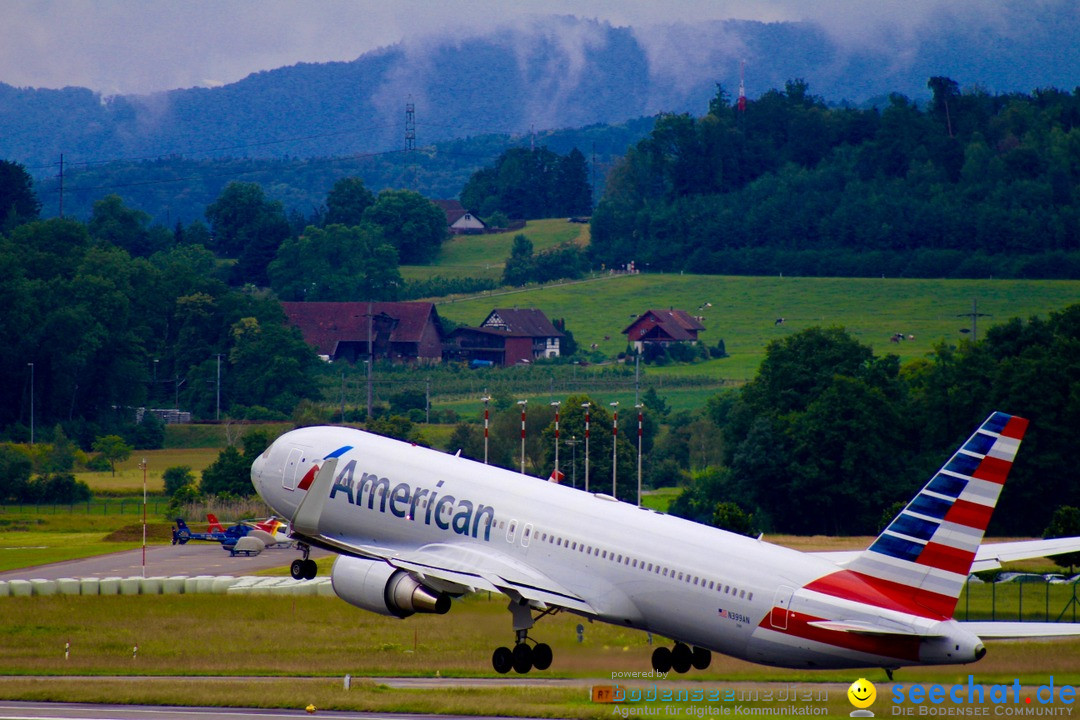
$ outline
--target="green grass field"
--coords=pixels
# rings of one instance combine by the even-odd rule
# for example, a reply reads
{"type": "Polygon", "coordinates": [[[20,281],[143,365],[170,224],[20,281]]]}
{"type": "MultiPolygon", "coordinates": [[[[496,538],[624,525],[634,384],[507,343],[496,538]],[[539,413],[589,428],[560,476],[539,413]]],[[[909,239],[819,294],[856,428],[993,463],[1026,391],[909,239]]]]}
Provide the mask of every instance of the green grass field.
{"type": "Polygon", "coordinates": [[[118,496],[141,494],[143,485],[143,473],[139,465],[145,457],[147,464],[146,480],[148,493],[164,493],[163,473],[168,467],[189,465],[197,480],[202,470],[216,460],[220,447],[172,448],[157,450],[137,450],[125,461],[117,464],[115,477],[110,471],[80,472],[76,473],[76,479],[86,482],[94,493],[118,496]]]}
{"type": "Polygon", "coordinates": [[[493,307],[538,307],[551,318],[565,318],[580,347],[587,349],[595,343],[601,351],[612,357],[626,348],[626,337],[620,333],[638,314],[649,308],[678,308],[704,317],[701,339],[711,346],[723,337],[730,357],[696,364],[644,369],[649,376],[706,375],[743,381],[754,376],[768,342],[811,326],[842,326],[879,354],[896,353],[905,361],[925,355],[940,340],[955,343],[965,336],[958,330],[971,327],[969,318],[957,316],[971,311],[973,299],[978,301],[978,311],[991,316],[978,319],[981,330],[1014,317],[1046,314],[1080,301],[1080,281],[856,279],[840,278],[740,277],[658,274],[642,274],[631,276],[600,276],[587,281],[500,292],[464,300],[440,301],[439,313],[458,323],[477,324],[493,307]],[[898,331],[915,338],[901,343],[890,343],[890,337],[898,331]]]}
{"type": "MultiPolygon", "coordinates": [[[[4,613],[5,651],[0,657],[0,674],[107,675],[111,674],[254,675],[302,674],[312,676],[434,676],[436,669],[444,676],[491,676],[490,653],[496,644],[512,643],[513,634],[504,596],[481,594],[456,601],[447,616],[414,616],[403,622],[358,610],[336,598],[235,595],[122,596],[62,596],[0,599],[4,613]],[[72,657],[65,661],[62,650],[71,641],[72,657]],[[132,662],[131,647],[139,645],[138,662],[132,662]]],[[[538,677],[602,677],[614,670],[647,670],[651,648],[646,633],[599,623],[585,623],[582,643],[577,642],[578,616],[562,613],[542,620],[531,634],[553,646],[556,660],[550,670],[536,673],[538,677]]],[[[842,671],[818,672],[765,667],[715,654],[710,669],[690,676],[700,680],[759,681],[834,681],[848,676],[842,671]]],[[[998,643],[978,668],[984,678],[1015,672],[1012,664],[1036,643],[998,643]]],[[[1063,682],[1080,680],[1080,641],[1055,644],[1063,682]]],[[[947,668],[909,669],[907,679],[949,677],[958,670],[947,668]]],[[[1025,669],[1053,671],[1046,660],[1025,669]]]]}
{"type": "MultiPolygon", "coordinates": [[[[554,647],[555,661],[550,670],[532,673],[536,678],[579,678],[584,687],[390,689],[376,681],[358,681],[348,693],[342,689],[341,677],[419,676],[484,677],[493,675],[488,662],[492,648],[513,638],[504,598],[481,594],[456,602],[447,616],[416,616],[403,622],[360,611],[335,598],[225,595],[1,598],[5,652],[0,655],[0,697],[15,699],[238,705],[300,708],[311,702],[321,709],[357,709],[403,712],[450,712],[597,718],[611,716],[612,707],[588,702],[587,686],[613,684],[612,672],[647,671],[652,648],[645,633],[597,623],[585,623],[582,643],[574,630],[582,619],[564,613],[542,620],[531,633],[554,647]],[[229,676],[233,681],[198,676],[229,676]],[[70,659],[63,656],[70,641],[70,659]]],[[[987,657],[974,666],[909,668],[898,671],[896,682],[957,684],[973,672],[981,683],[1009,683],[1017,676],[1027,685],[1047,682],[1051,674],[1057,686],[1080,683],[1080,641],[1047,644],[993,643],[987,657]]],[[[883,671],[812,671],[769,668],[714,654],[710,669],[685,676],[690,687],[762,688],[761,683],[798,683],[826,691],[830,714],[846,715],[849,711],[843,692],[854,677],[864,676],[881,686],[888,682],[883,671]]]]}
{"type": "Polygon", "coordinates": [[[446,278],[478,278],[498,280],[502,277],[503,267],[511,249],[514,236],[524,234],[532,241],[535,253],[571,241],[581,245],[587,245],[589,241],[589,225],[570,223],[565,219],[530,220],[524,229],[503,233],[487,235],[464,235],[454,237],[444,243],[438,260],[433,265],[404,265],[400,267],[401,276],[407,280],[418,280],[438,276],[446,278]]]}

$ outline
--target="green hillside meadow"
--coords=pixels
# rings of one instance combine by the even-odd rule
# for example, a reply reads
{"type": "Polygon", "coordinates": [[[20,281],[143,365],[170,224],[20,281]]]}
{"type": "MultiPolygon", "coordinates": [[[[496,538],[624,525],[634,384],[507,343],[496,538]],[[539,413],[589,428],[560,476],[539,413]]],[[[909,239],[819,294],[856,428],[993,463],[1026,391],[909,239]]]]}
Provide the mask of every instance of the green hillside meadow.
{"type": "Polygon", "coordinates": [[[500,290],[469,298],[437,301],[439,314],[461,324],[478,324],[493,307],[539,307],[551,318],[565,318],[579,345],[586,350],[593,344],[610,357],[625,349],[627,337],[620,333],[636,316],[648,308],[678,308],[703,317],[702,340],[712,346],[722,338],[731,357],[689,365],[670,366],[656,371],[668,375],[714,375],[729,380],[752,379],[770,341],[812,326],[842,326],[879,354],[896,353],[905,361],[925,355],[939,341],[954,343],[972,335],[959,332],[970,327],[973,300],[987,317],[978,318],[979,332],[1014,317],[1040,316],[1080,301],[1080,281],[876,279],[776,277],[744,277],[664,274],[596,275],[589,279],[518,290],[500,290]],[[894,332],[915,338],[897,343],[889,341],[894,332]]]}
{"type": "Polygon", "coordinates": [[[488,235],[467,235],[455,236],[443,244],[438,261],[432,265],[404,265],[400,267],[401,276],[407,280],[422,280],[437,276],[448,278],[480,278],[496,280],[501,279],[505,262],[511,251],[513,240],[518,234],[525,234],[533,244],[534,252],[538,253],[563,243],[572,241],[585,246],[590,240],[588,224],[571,223],[564,219],[531,220],[525,229],[488,235]]]}

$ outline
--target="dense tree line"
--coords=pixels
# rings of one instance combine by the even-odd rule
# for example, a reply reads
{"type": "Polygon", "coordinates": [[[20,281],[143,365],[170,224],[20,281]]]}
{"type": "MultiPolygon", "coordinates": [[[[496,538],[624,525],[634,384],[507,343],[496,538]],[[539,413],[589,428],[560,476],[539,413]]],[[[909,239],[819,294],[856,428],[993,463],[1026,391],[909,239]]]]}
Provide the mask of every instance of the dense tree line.
{"type": "MultiPolygon", "coordinates": [[[[341,156],[328,157],[328,148],[320,148],[316,156],[289,155],[276,158],[241,157],[199,158],[166,155],[152,160],[117,160],[112,162],[66,165],[63,198],[64,214],[89,219],[94,203],[107,193],[119,194],[126,205],[148,212],[155,223],[170,226],[202,218],[204,211],[232,181],[257,183],[265,189],[270,199],[282,202],[287,215],[298,213],[310,218],[330,211],[327,195],[339,179],[357,178],[374,191],[407,186],[429,198],[455,198],[473,173],[491,162],[507,149],[529,143],[526,138],[501,134],[486,134],[436,143],[409,155],[407,164],[401,152],[381,153],[357,156],[354,149],[341,156]]],[[[654,118],[642,117],[617,125],[599,125],[538,133],[537,141],[563,156],[576,146],[589,147],[600,167],[608,166],[651,129],[654,118]]],[[[56,177],[58,168],[47,165],[35,171],[36,191],[46,217],[58,214],[61,188],[56,177]]],[[[326,222],[350,224],[330,217],[326,222]]],[[[138,152],[141,157],[155,152],[138,152]]]]}
{"type": "Polygon", "coordinates": [[[894,355],[879,357],[840,328],[811,328],[770,344],[757,376],[739,392],[715,396],[708,401],[707,416],[723,435],[721,460],[694,474],[673,512],[709,523],[719,502],[736,502],[765,530],[805,534],[875,534],[883,527],[882,511],[911,498],[966,438],[995,410],[1021,415],[1031,422],[989,530],[1001,534],[1040,535],[1058,505],[1080,506],[1080,490],[1074,481],[1075,430],[1080,420],[1080,398],[1074,390],[1080,379],[1080,304],[1044,318],[1016,319],[990,329],[979,343],[939,344],[929,356],[901,366],[894,355]]]}
{"type": "Polygon", "coordinates": [[[503,284],[517,286],[532,282],[543,283],[561,279],[576,279],[584,276],[588,269],[588,261],[585,251],[575,243],[567,242],[534,254],[533,243],[523,234],[518,234],[513,241],[510,255],[506,261],[503,274],[503,284]]]}
{"type": "Polygon", "coordinates": [[[530,219],[590,215],[592,207],[592,188],[589,182],[588,167],[584,156],[576,147],[563,157],[544,146],[536,149],[514,148],[503,152],[491,167],[482,168],[472,175],[461,191],[461,202],[468,209],[484,217],[488,217],[498,212],[512,219],[530,219]]]}
{"type": "Polygon", "coordinates": [[[29,220],[0,235],[0,296],[7,311],[0,331],[0,432],[14,439],[27,440],[32,418],[43,440],[57,422],[84,448],[104,429],[133,423],[135,406],[180,406],[202,417],[213,417],[217,409],[219,358],[221,412],[286,415],[300,399],[317,393],[310,371],[318,361],[295,329],[288,328],[277,299],[253,288],[234,289],[226,282],[230,271],[203,244],[177,244],[175,234],[159,227],[146,227],[147,216],[109,197],[99,202],[89,224],[69,219],[29,220]]]}
{"type": "Polygon", "coordinates": [[[801,81],[790,81],[783,91],[772,90],[739,111],[721,88],[705,116],[662,115],[649,136],[636,144],[613,170],[592,222],[593,259],[613,266],[635,260],[639,267],[714,273],[880,274],[922,276],[1080,276],[1080,91],[1039,90],[1030,95],[992,95],[976,90],[961,92],[953,80],[936,76],[928,82],[933,100],[924,108],[897,94],[882,111],[828,106],[801,81]]]}

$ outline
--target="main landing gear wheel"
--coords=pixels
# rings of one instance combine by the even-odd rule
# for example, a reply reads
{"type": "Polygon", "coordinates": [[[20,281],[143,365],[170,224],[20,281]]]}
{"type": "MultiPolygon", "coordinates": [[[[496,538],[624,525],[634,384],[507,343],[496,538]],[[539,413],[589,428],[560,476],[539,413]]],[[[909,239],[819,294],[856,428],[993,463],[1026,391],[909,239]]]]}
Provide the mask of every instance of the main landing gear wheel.
{"type": "Polygon", "coordinates": [[[511,669],[520,674],[525,674],[534,669],[543,671],[549,668],[553,660],[553,653],[551,647],[545,643],[539,643],[531,647],[525,642],[520,642],[511,650],[506,647],[499,647],[493,652],[492,659],[493,668],[500,674],[507,674],[511,669]]]}
{"type": "Polygon", "coordinates": [[[670,671],[672,667],[672,652],[666,647],[657,647],[652,654],[652,665],[655,671],[659,673],[666,673],[670,671]]]}
{"type": "Polygon", "coordinates": [[[314,560],[309,559],[297,559],[292,562],[290,568],[290,574],[293,579],[298,580],[310,580],[315,578],[317,574],[317,565],[314,560]]]}
{"type": "Polygon", "coordinates": [[[672,662],[672,669],[678,673],[682,674],[688,672],[691,667],[692,661],[692,652],[688,646],[682,643],[676,643],[671,652],[672,662]]]}
{"type": "Polygon", "coordinates": [[[711,652],[703,648],[696,647],[692,649],[684,643],[676,643],[673,648],[659,647],[653,651],[651,660],[654,670],[661,673],[666,673],[672,670],[681,674],[689,671],[691,667],[700,670],[708,668],[711,663],[711,652]]]}
{"type": "Polygon", "coordinates": [[[513,663],[512,663],[514,671],[520,674],[526,674],[533,668],[533,653],[528,644],[523,642],[516,645],[512,652],[513,663]]]}
{"type": "Polygon", "coordinates": [[[545,643],[538,643],[532,649],[532,663],[534,668],[541,671],[549,668],[553,660],[553,653],[551,647],[545,643]]]}
{"type": "Polygon", "coordinates": [[[516,641],[512,650],[506,647],[496,648],[492,656],[492,667],[500,674],[507,674],[511,669],[520,674],[525,674],[534,669],[543,671],[551,666],[553,659],[553,651],[547,643],[537,643],[528,637],[528,630],[533,626],[535,621],[554,613],[558,609],[546,609],[533,619],[531,608],[522,600],[512,600],[508,606],[513,616],[516,641]]]}
{"type": "Polygon", "coordinates": [[[508,647],[497,647],[492,656],[492,663],[494,670],[500,674],[506,674],[513,668],[513,653],[508,647]]]}

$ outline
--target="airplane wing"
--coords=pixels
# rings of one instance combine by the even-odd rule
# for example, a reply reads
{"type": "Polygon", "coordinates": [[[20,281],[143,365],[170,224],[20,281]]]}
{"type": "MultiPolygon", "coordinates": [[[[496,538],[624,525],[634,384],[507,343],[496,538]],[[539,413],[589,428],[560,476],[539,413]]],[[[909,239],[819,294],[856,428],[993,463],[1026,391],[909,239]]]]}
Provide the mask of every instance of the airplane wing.
{"type": "MultiPolygon", "coordinates": [[[[1080,537],[1069,537],[1040,540],[1031,540],[981,544],[972,563],[971,572],[998,569],[1003,562],[1035,558],[1047,557],[1064,553],[1080,551],[1080,537]]],[[[862,551],[831,551],[808,553],[842,565],[859,556],[862,551]]]]}
{"type": "Polygon", "coordinates": [[[431,544],[415,548],[363,545],[354,545],[322,536],[305,534],[304,538],[313,544],[345,554],[363,558],[383,560],[414,575],[419,581],[444,589],[450,589],[442,585],[447,584],[461,592],[486,590],[532,601],[542,609],[553,606],[593,615],[599,614],[597,610],[585,600],[525,563],[491,550],[445,543],[431,544]]]}
{"type": "Polygon", "coordinates": [[[319,470],[292,518],[292,536],[301,538],[314,545],[357,557],[382,560],[416,575],[420,579],[432,578],[465,589],[494,591],[513,597],[520,597],[538,604],[542,607],[555,606],[590,614],[597,614],[597,610],[584,600],[525,563],[491,549],[444,543],[431,544],[417,548],[352,544],[339,538],[327,537],[320,532],[320,521],[337,463],[337,458],[329,458],[319,470]]]}
{"type": "Polygon", "coordinates": [[[527,564],[505,555],[483,548],[440,543],[428,545],[387,558],[391,564],[413,573],[422,578],[433,578],[475,588],[491,589],[512,597],[516,595],[541,605],[560,607],[590,614],[597,614],[597,610],[581,597],[562,586],[527,564]]]}
{"type": "Polygon", "coordinates": [[[1080,636],[1080,623],[1031,622],[967,621],[959,622],[961,626],[977,635],[982,639],[1019,639],[1052,638],[1059,637],[1063,638],[1080,636]]]}

